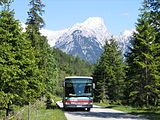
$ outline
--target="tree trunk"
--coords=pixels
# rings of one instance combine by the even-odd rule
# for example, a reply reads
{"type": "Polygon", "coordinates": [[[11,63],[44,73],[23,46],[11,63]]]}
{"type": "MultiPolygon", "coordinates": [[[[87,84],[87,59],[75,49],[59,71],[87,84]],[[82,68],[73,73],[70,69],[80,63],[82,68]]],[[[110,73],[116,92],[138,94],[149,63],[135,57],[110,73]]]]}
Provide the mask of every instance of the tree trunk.
{"type": "Polygon", "coordinates": [[[28,108],[28,120],[30,120],[30,103],[29,101],[28,108]]]}
{"type": "Polygon", "coordinates": [[[9,110],[10,104],[8,102],[6,110],[6,115],[5,120],[8,120],[9,116],[9,110]]]}
{"type": "Polygon", "coordinates": [[[148,100],[146,102],[148,103],[146,103],[148,108],[149,104],[149,96],[148,94],[146,99],[148,100]]]}

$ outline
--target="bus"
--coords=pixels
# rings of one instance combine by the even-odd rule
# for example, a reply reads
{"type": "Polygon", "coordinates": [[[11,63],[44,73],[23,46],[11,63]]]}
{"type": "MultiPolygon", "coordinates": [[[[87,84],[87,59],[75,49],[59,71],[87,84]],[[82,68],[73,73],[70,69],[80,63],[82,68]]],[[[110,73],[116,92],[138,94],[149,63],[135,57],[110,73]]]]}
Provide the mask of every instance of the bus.
{"type": "Polygon", "coordinates": [[[91,77],[75,76],[71,77],[65,77],[64,86],[64,92],[63,103],[64,109],[73,108],[84,108],[88,111],[90,111],[90,108],[94,107],[93,106],[93,87],[94,89],[93,78],[91,77]]]}

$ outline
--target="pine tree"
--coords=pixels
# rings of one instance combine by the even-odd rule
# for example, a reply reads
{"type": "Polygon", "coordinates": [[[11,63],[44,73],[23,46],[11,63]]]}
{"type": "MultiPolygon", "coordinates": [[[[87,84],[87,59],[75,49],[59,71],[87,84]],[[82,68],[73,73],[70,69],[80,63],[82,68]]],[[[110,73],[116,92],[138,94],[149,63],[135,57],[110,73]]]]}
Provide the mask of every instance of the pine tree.
{"type": "Polygon", "coordinates": [[[155,62],[155,67],[157,72],[154,74],[156,74],[154,83],[154,90],[153,90],[156,97],[157,95],[157,97],[153,99],[156,99],[154,104],[157,105],[159,104],[160,106],[160,1],[158,0],[147,0],[144,2],[145,8],[146,9],[148,13],[149,11],[148,21],[152,27],[153,29],[153,33],[158,33],[156,34],[155,34],[155,38],[154,45],[155,43],[154,49],[155,49],[153,54],[155,62]]]}
{"type": "Polygon", "coordinates": [[[132,39],[132,43],[133,49],[132,47],[131,52],[127,61],[128,63],[128,70],[129,68],[128,74],[130,82],[131,87],[131,91],[129,96],[131,96],[132,100],[132,102],[138,105],[142,105],[144,104],[148,105],[149,100],[149,96],[151,99],[151,92],[152,78],[151,73],[154,73],[155,71],[154,67],[155,67],[153,54],[154,46],[153,42],[155,37],[154,38],[154,34],[152,32],[151,26],[145,21],[141,19],[140,21],[139,19],[139,23],[137,26],[137,32],[139,33],[134,33],[134,37],[132,39]]]}
{"type": "Polygon", "coordinates": [[[55,59],[54,54],[51,47],[49,45],[46,37],[42,35],[41,35],[40,31],[45,24],[43,18],[42,19],[42,15],[44,12],[43,8],[46,5],[42,4],[41,0],[31,0],[30,4],[28,4],[32,7],[29,10],[28,14],[29,18],[27,19],[26,26],[27,24],[26,32],[28,36],[28,39],[30,39],[34,50],[34,54],[36,58],[37,68],[38,66],[39,71],[38,76],[39,82],[43,84],[42,89],[42,93],[51,92],[52,95],[53,93],[53,88],[56,82],[54,81],[57,79],[58,75],[57,63],[55,59]]]}
{"type": "Polygon", "coordinates": [[[102,62],[99,62],[96,66],[95,64],[95,68],[93,72],[93,75],[92,75],[94,79],[93,78],[93,82],[94,82],[96,87],[94,91],[94,101],[97,102],[104,102],[104,103],[108,102],[108,97],[105,93],[105,89],[104,74],[104,66],[103,68],[101,64],[100,63],[102,62]]]}
{"type": "Polygon", "coordinates": [[[158,104],[160,105],[160,1],[158,0],[147,0],[146,4],[146,8],[149,12],[150,13],[149,20],[149,21],[152,26],[154,30],[153,31],[154,33],[158,33],[155,36],[155,42],[156,46],[155,44],[154,56],[156,67],[156,68],[158,72],[157,71],[155,78],[156,76],[154,92],[155,93],[157,97],[156,99],[158,100],[155,100],[155,105],[159,105],[158,104]]]}
{"type": "Polygon", "coordinates": [[[106,43],[104,47],[104,51],[101,56],[99,63],[96,68],[95,72],[94,72],[93,76],[95,80],[97,88],[96,90],[97,92],[97,94],[101,95],[97,97],[100,97],[104,102],[104,100],[108,100],[111,102],[120,103],[122,99],[123,95],[123,83],[125,75],[124,72],[124,66],[122,57],[122,53],[118,46],[118,45],[114,39],[115,38],[113,38],[108,41],[106,41],[106,43]]]}
{"type": "MultiPolygon", "coordinates": [[[[26,36],[22,31],[22,29],[18,20],[15,20],[14,15],[14,13],[10,8],[11,1],[9,1],[5,0],[2,5],[2,10],[0,13],[0,47],[1,51],[0,52],[0,105],[2,105],[6,110],[6,116],[8,116],[10,107],[13,104],[22,105],[26,102],[28,101],[28,95],[32,90],[28,91],[28,87],[31,83],[28,81],[34,81],[37,77],[33,75],[37,72],[32,70],[36,69],[34,56],[32,53],[32,48],[30,42],[26,40],[26,36]]],[[[35,88],[36,90],[36,85],[35,88]]]]}
{"type": "Polygon", "coordinates": [[[144,106],[152,105],[156,105],[158,100],[159,88],[159,82],[160,78],[158,69],[159,63],[157,59],[157,51],[158,53],[160,47],[159,46],[156,41],[157,41],[157,34],[160,34],[155,29],[155,27],[153,23],[151,23],[150,17],[152,12],[148,12],[146,9],[146,5],[149,3],[145,1],[144,4],[143,9],[141,9],[142,13],[139,18],[138,21],[136,28],[136,32],[131,40],[132,44],[132,46],[130,49],[131,53],[128,53],[128,57],[127,61],[128,65],[127,79],[126,83],[128,81],[127,85],[128,89],[127,90],[129,98],[129,102],[134,105],[141,106],[146,105],[144,106]]]}
{"type": "Polygon", "coordinates": [[[57,86],[58,82],[57,84],[57,80],[59,76],[59,71],[57,67],[57,61],[55,60],[55,56],[53,51],[49,46],[49,44],[47,48],[46,47],[48,55],[48,56],[46,64],[46,72],[47,76],[45,81],[44,82],[45,87],[44,85],[45,92],[47,92],[51,94],[55,94],[55,86],[57,86]]]}
{"type": "MultiPolygon", "coordinates": [[[[42,17],[41,17],[44,10],[42,9],[44,6],[41,2],[41,0],[31,0],[30,4],[28,4],[32,7],[29,10],[28,14],[28,18],[26,24],[27,26],[26,31],[28,39],[30,40],[34,51],[34,54],[36,58],[36,63],[39,70],[38,74],[37,72],[37,77],[39,81],[39,83],[44,83],[44,82],[47,78],[46,64],[47,62],[48,56],[47,49],[49,45],[48,45],[46,37],[41,35],[40,30],[44,25],[45,24],[42,17]]],[[[42,91],[44,91],[44,85],[42,86],[40,86],[39,89],[41,88],[42,91]]]]}

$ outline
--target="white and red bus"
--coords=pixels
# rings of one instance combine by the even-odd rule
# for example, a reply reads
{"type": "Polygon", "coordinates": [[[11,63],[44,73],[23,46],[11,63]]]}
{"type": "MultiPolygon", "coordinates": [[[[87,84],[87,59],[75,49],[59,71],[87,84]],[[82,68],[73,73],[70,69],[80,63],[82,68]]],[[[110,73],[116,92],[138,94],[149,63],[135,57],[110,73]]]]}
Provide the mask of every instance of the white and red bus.
{"type": "Polygon", "coordinates": [[[75,76],[71,77],[65,77],[64,86],[64,96],[63,101],[64,109],[71,108],[84,108],[88,111],[90,111],[90,108],[94,107],[93,106],[93,87],[94,89],[93,78],[91,77],[75,76]]]}

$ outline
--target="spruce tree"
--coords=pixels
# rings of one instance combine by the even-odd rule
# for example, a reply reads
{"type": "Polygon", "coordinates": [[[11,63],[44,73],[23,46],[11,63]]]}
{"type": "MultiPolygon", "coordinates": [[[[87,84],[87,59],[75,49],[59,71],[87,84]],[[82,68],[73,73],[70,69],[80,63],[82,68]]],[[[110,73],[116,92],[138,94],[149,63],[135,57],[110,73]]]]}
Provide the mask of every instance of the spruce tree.
{"type": "Polygon", "coordinates": [[[95,64],[95,68],[93,72],[93,73],[92,77],[93,75],[93,82],[94,82],[96,87],[94,91],[94,101],[97,102],[104,102],[104,103],[108,102],[108,95],[107,97],[105,87],[104,74],[104,70],[105,68],[101,65],[101,61],[99,61],[99,62],[96,66],[95,64]]]}
{"type": "Polygon", "coordinates": [[[154,105],[158,104],[158,98],[160,91],[159,87],[160,76],[158,68],[159,70],[159,58],[158,53],[160,48],[158,43],[156,42],[158,41],[157,36],[159,33],[156,29],[155,31],[155,26],[151,21],[151,17],[150,17],[152,12],[145,8],[147,7],[148,2],[145,1],[144,4],[143,9],[141,9],[142,13],[139,18],[138,21],[136,28],[137,33],[136,31],[133,36],[131,40],[132,47],[130,49],[130,53],[128,53],[127,58],[128,67],[127,78],[127,85],[128,89],[127,90],[129,98],[129,102],[134,105],[139,106],[143,106],[154,105]]]}
{"type": "Polygon", "coordinates": [[[155,87],[154,94],[155,92],[157,97],[156,99],[158,100],[155,100],[155,105],[159,105],[158,104],[160,105],[160,1],[158,0],[147,0],[147,2],[145,4],[146,8],[150,14],[148,21],[149,21],[152,26],[154,30],[153,31],[154,33],[158,33],[155,36],[155,42],[156,46],[155,44],[154,56],[156,67],[156,68],[158,72],[157,72],[155,77],[156,77],[155,83],[155,87]]]}
{"type": "Polygon", "coordinates": [[[46,49],[47,49],[48,58],[47,59],[46,63],[46,67],[45,71],[46,69],[46,74],[47,76],[44,82],[44,86],[45,92],[52,94],[56,94],[55,93],[56,86],[60,83],[57,82],[58,77],[59,79],[59,74],[60,74],[58,69],[57,66],[57,61],[55,59],[55,55],[52,49],[52,48],[49,47],[49,44],[46,49]]]}
{"type": "Polygon", "coordinates": [[[47,38],[40,33],[40,31],[44,26],[45,25],[42,15],[44,12],[43,8],[46,6],[40,1],[42,0],[31,0],[30,4],[28,4],[32,7],[29,10],[28,14],[28,18],[26,24],[27,25],[26,32],[32,44],[32,46],[34,50],[34,54],[36,58],[36,63],[39,70],[37,77],[40,83],[42,83],[42,86],[40,87],[42,91],[42,93],[50,92],[53,90],[54,84],[55,82],[53,81],[57,78],[58,74],[57,76],[58,73],[56,65],[57,64],[55,58],[54,59],[54,54],[48,43],[47,38]]]}
{"type": "MultiPolygon", "coordinates": [[[[36,58],[36,64],[39,70],[37,74],[37,78],[39,83],[43,83],[45,80],[47,76],[46,71],[46,64],[48,56],[47,51],[46,49],[48,45],[47,42],[46,37],[42,36],[40,32],[40,30],[44,25],[45,24],[42,17],[42,13],[45,11],[42,9],[44,6],[41,2],[41,0],[31,0],[29,4],[31,8],[29,9],[27,22],[26,23],[27,26],[26,31],[27,37],[31,42],[34,52],[34,54],[36,58]]],[[[43,86],[39,86],[39,89],[41,89],[41,93],[44,89],[44,84],[43,86]]]]}
{"type": "Polygon", "coordinates": [[[124,87],[123,83],[125,75],[124,72],[124,66],[123,62],[122,53],[118,45],[114,39],[115,38],[113,38],[108,41],[106,41],[106,43],[104,47],[104,51],[101,56],[100,60],[97,66],[93,75],[94,78],[96,83],[97,88],[96,91],[100,96],[97,97],[101,97],[104,102],[104,99],[111,102],[120,103],[122,99],[123,95],[123,91],[124,87]]]}
{"type": "Polygon", "coordinates": [[[128,78],[130,82],[130,89],[131,91],[129,95],[131,98],[131,102],[137,105],[148,105],[149,103],[149,98],[150,100],[153,96],[150,95],[152,94],[151,92],[153,80],[152,74],[155,74],[156,70],[155,69],[154,56],[153,58],[154,45],[153,43],[155,39],[155,36],[153,32],[152,34],[152,29],[148,22],[142,19],[140,19],[138,24],[137,25],[137,32],[139,33],[134,33],[134,37],[132,39],[132,44],[133,48],[131,49],[131,53],[129,54],[127,62],[128,62],[128,78]]]}
{"type": "MultiPolygon", "coordinates": [[[[12,1],[6,0],[3,2],[2,0],[2,9],[0,12],[0,50],[1,48],[0,55],[0,105],[2,105],[6,110],[6,116],[8,116],[10,107],[12,104],[21,105],[26,104],[24,103],[28,101],[28,95],[32,90],[28,91],[28,86],[33,83],[28,82],[30,81],[34,81],[36,77],[32,75],[36,73],[37,72],[32,70],[36,69],[34,56],[32,53],[32,48],[30,42],[26,40],[26,36],[22,31],[22,29],[18,20],[15,20],[13,10],[10,10],[10,6],[11,2],[12,1]]],[[[36,90],[36,85],[35,88],[36,90]]]]}
{"type": "Polygon", "coordinates": [[[154,88],[153,92],[156,97],[154,97],[155,101],[154,99],[155,103],[153,104],[157,105],[159,104],[160,106],[160,1],[158,0],[146,0],[144,3],[145,7],[147,11],[148,13],[149,11],[148,21],[152,27],[153,29],[153,33],[158,33],[156,34],[155,35],[155,39],[154,44],[155,44],[154,48],[154,52],[153,54],[155,62],[155,67],[157,72],[154,74],[156,74],[154,83],[154,88]]]}

